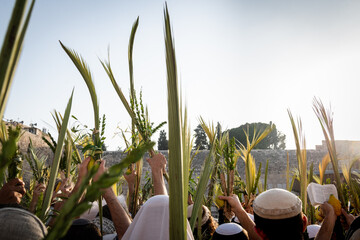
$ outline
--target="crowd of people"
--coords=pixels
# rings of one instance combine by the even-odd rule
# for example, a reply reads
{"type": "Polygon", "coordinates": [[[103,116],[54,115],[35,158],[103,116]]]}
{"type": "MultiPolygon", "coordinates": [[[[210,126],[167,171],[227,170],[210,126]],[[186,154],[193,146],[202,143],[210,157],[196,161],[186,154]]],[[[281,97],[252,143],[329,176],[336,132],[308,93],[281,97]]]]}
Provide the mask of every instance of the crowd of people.
{"type": "MultiPolygon", "coordinates": [[[[264,240],[299,240],[314,239],[319,240],[342,239],[351,240],[360,239],[360,218],[357,218],[343,210],[341,216],[337,217],[332,206],[326,202],[321,205],[322,212],[324,219],[321,225],[308,225],[307,217],[303,214],[301,201],[295,194],[282,189],[274,188],[261,193],[255,199],[253,203],[253,215],[246,212],[236,194],[229,196],[220,196],[219,198],[227,202],[235,216],[232,222],[219,224],[206,206],[202,206],[201,221],[197,221],[194,232],[187,224],[187,239],[196,239],[200,231],[203,240],[236,239],[243,240],[247,239],[264,240]],[[333,230],[339,218],[345,231],[343,235],[333,230]]],[[[122,239],[126,240],[149,239],[164,240],[169,239],[169,198],[163,176],[166,164],[166,158],[161,154],[158,154],[147,160],[151,168],[154,194],[142,205],[134,218],[130,214],[124,197],[116,195],[111,187],[103,190],[102,195],[104,199],[102,223],[103,234],[103,240],[122,239]]],[[[0,239],[43,239],[47,233],[47,228],[42,221],[33,214],[40,194],[46,188],[43,184],[39,184],[34,188],[32,200],[29,209],[24,209],[20,204],[26,191],[24,182],[19,179],[14,179],[4,184],[0,191],[0,239]]],[[[97,203],[95,202],[92,208],[73,221],[69,230],[62,239],[101,239],[100,226],[97,203]]],[[[77,182],[74,186],[64,183],[60,187],[55,196],[69,197],[76,192],[88,170],[87,166],[90,158],[86,158],[80,165],[77,182]]],[[[126,176],[130,197],[133,190],[135,177],[133,172],[126,176]]],[[[106,170],[105,161],[102,161],[93,181],[97,180],[106,170]]],[[[52,205],[54,213],[60,210],[67,198],[63,200],[52,205]]],[[[193,206],[190,201],[188,208],[188,219],[191,217],[193,206]]],[[[46,223],[51,227],[54,223],[55,216],[46,223]]]]}

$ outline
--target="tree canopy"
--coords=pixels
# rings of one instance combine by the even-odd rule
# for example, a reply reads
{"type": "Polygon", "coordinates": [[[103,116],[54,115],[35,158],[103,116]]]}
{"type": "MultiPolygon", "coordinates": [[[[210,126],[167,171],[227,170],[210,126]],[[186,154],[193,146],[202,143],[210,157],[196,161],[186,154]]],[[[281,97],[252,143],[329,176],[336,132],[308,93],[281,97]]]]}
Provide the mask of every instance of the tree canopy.
{"type": "Polygon", "coordinates": [[[161,130],[160,133],[158,141],[158,150],[168,150],[168,142],[165,130],[161,130]]]}
{"type": "MultiPolygon", "coordinates": [[[[250,141],[253,137],[254,133],[254,129],[256,129],[256,132],[262,131],[271,124],[264,123],[258,122],[256,123],[247,123],[240,126],[239,127],[228,130],[230,140],[233,136],[239,142],[244,145],[246,145],[246,139],[245,132],[249,134],[250,141]]],[[[277,130],[276,125],[274,129],[267,137],[266,137],[259,143],[256,145],[255,149],[285,149],[286,145],[285,144],[286,135],[277,130]]]]}
{"type": "Polygon", "coordinates": [[[205,132],[201,126],[200,124],[199,124],[194,131],[195,131],[195,135],[194,133],[195,138],[195,142],[194,149],[205,150],[205,149],[209,149],[209,144],[207,140],[207,137],[205,132]]]}

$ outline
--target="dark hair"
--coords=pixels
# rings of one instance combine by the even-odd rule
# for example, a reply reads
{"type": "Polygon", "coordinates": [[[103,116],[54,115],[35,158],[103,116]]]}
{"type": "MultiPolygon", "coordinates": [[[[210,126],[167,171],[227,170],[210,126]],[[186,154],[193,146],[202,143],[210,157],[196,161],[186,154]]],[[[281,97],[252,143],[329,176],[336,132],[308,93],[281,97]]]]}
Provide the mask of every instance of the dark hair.
{"type": "Polygon", "coordinates": [[[303,222],[301,213],[295,216],[290,218],[280,219],[266,219],[261,217],[254,213],[254,218],[256,227],[260,229],[265,233],[269,240],[286,240],[290,239],[295,240],[303,240],[303,222]]]}
{"type": "MultiPolygon", "coordinates": [[[[203,224],[201,228],[202,238],[203,239],[205,240],[210,239],[213,235],[215,231],[218,226],[217,222],[214,219],[210,214],[209,218],[206,223],[203,224]]],[[[197,231],[198,231],[197,227],[195,227],[193,232],[193,236],[197,239],[197,231]]]]}
{"type": "MultiPolygon", "coordinates": [[[[109,208],[108,205],[105,205],[102,207],[103,211],[103,217],[105,217],[110,220],[112,221],[111,213],[109,208]]],[[[99,215],[99,213],[97,213],[96,217],[100,216],[99,215]]]]}
{"type": "Polygon", "coordinates": [[[101,239],[101,235],[99,230],[95,224],[89,221],[87,221],[83,219],[78,219],[76,220],[75,220],[66,234],[61,240],[74,240],[72,239],[81,240],[99,240],[101,239]]]}

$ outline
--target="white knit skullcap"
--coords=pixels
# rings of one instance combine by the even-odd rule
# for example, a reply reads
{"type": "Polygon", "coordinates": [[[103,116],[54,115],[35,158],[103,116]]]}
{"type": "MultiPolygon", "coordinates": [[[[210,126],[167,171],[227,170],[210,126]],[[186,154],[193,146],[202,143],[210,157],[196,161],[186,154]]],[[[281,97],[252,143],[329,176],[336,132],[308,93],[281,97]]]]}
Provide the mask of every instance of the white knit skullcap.
{"type": "Polygon", "coordinates": [[[254,213],[263,218],[268,219],[284,219],[293,217],[301,213],[302,209],[302,202],[297,196],[290,192],[282,189],[276,188],[265,191],[256,197],[253,203],[253,207],[254,213]]]}
{"type": "Polygon", "coordinates": [[[216,230],[216,234],[217,233],[220,235],[226,236],[238,234],[242,232],[243,231],[242,227],[238,224],[234,223],[223,223],[225,224],[221,224],[216,230]]]}
{"type": "MultiPolygon", "coordinates": [[[[250,218],[253,222],[254,220],[254,215],[250,213],[247,213],[247,214],[250,218]]],[[[240,222],[238,218],[236,216],[234,219],[235,222],[240,224],[240,222]]]]}
{"type": "Polygon", "coordinates": [[[311,224],[313,225],[308,225],[307,228],[308,237],[311,238],[315,238],[320,229],[321,226],[316,224],[311,224]]]}

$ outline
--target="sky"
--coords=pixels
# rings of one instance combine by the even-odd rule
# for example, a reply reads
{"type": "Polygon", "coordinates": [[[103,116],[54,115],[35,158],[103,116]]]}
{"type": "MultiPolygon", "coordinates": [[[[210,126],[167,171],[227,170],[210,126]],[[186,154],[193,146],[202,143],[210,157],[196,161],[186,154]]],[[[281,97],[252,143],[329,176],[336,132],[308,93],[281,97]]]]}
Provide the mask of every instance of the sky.
{"type": "MultiPolygon", "coordinates": [[[[273,122],[282,133],[286,134],[287,149],[294,149],[294,141],[287,109],[295,116],[301,117],[308,149],[314,149],[323,139],[322,130],[312,108],[313,97],[319,97],[334,113],[334,124],[335,138],[339,140],[360,140],[360,114],[358,108],[360,100],[360,26],[360,1],[305,0],[299,1],[255,0],[214,0],[182,1],[168,0],[168,6],[174,36],[179,78],[192,129],[196,129],[200,115],[208,122],[220,122],[225,129],[237,127],[248,122],[273,122]]],[[[27,124],[36,123],[40,129],[45,128],[55,135],[55,125],[50,113],[55,109],[63,113],[73,88],[75,88],[72,112],[82,124],[93,127],[93,114],[90,95],[83,79],[60,45],[59,40],[82,55],[88,64],[92,73],[100,104],[100,113],[106,115],[106,144],[109,150],[123,149],[125,145],[118,133],[120,128],[124,130],[130,126],[130,119],[98,59],[107,59],[109,49],[111,64],[118,84],[127,96],[129,92],[129,78],[127,57],[128,43],[132,25],[138,16],[140,20],[134,43],[134,78],[136,91],[143,91],[143,101],[148,107],[150,119],[155,125],[167,120],[167,97],[163,11],[165,2],[158,0],[144,0],[70,1],[38,0],[35,5],[14,79],[4,117],[27,124]]],[[[0,39],[3,40],[14,3],[14,0],[1,0],[0,5],[0,39]]],[[[75,120],[70,120],[70,126],[77,124],[75,120]]],[[[158,133],[152,139],[157,141],[158,133]]],[[[167,131],[167,124],[163,129],[167,131]]]]}

